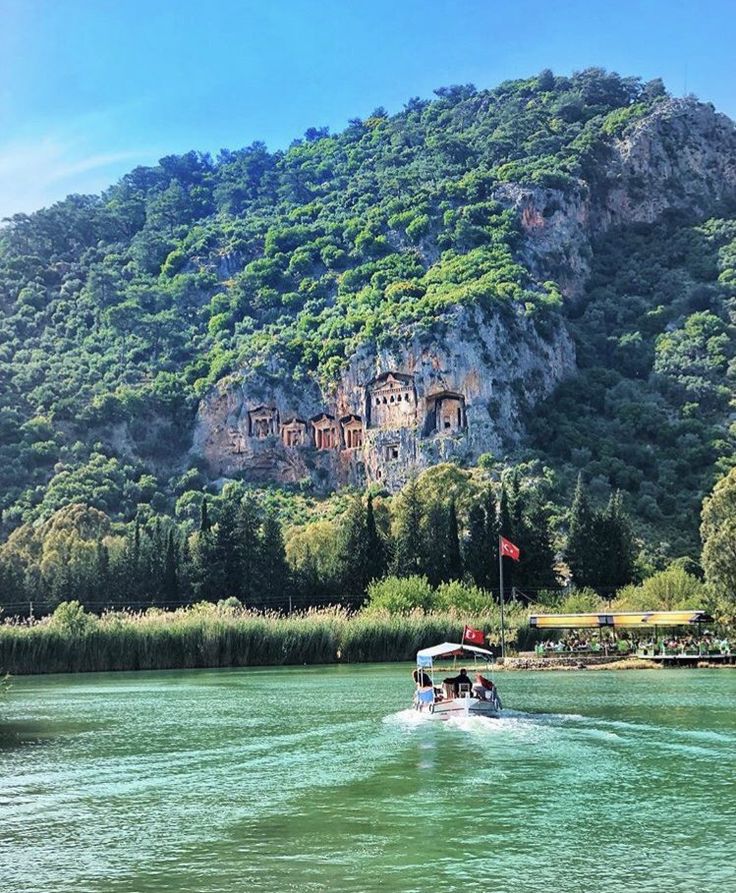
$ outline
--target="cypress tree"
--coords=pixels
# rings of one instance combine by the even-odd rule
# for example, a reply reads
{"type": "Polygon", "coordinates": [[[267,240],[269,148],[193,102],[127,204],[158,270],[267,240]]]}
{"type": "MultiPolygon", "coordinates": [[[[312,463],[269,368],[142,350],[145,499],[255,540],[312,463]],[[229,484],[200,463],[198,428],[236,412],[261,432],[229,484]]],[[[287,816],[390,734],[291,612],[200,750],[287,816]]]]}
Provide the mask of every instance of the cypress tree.
{"type": "Polygon", "coordinates": [[[376,521],[372,494],[368,494],[365,519],[366,565],[366,583],[383,578],[387,571],[387,549],[382,535],[378,529],[376,521]]]}
{"type": "Polygon", "coordinates": [[[169,530],[167,540],[162,587],[163,602],[171,606],[179,601],[179,584],[178,561],[177,553],[174,535],[174,529],[172,525],[169,530]]]}
{"type": "Polygon", "coordinates": [[[555,568],[555,555],[547,511],[536,497],[530,502],[522,519],[519,540],[524,544],[519,561],[514,568],[516,585],[527,592],[520,593],[521,597],[531,600],[539,589],[555,588],[558,584],[555,568]]]}
{"type": "Polygon", "coordinates": [[[423,508],[418,489],[416,478],[413,477],[404,488],[397,511],[394,563],[394,573],[401,578],[423,573],[423,555],[422,532],[423,508]]]}
{"type": "Polygon", "coordinates": [[[232,571],[233,581],[228,593],[241,599],[249,606],[263,605],[264,578],[265,566],[262,548],[261,527],[261,515],[257,504],[251,495],[247,495],[235,511],[233,519],[233,551],[232,571]]]}
{"type": "Polygon", "coordinates": [[[630,521],[624,509],[621,492],[612,493],[605,510],[597,515],[595,526],[597,547],[600,563],[600,571],[597,577],[597,587],[601,593],[610,597],[615,590],[631,582],[634,576],[635,546],[630,521]]]}
{"type": "Polygon", "coordinates": [[[156,604],[165,601],[164,588],[165,575],[166,541],[160,518],[156,517],[152,532],[148,527],[143,530],[149,535],[143,542],[144,560],[141,565],[146,569],[146,577],[145,588],[147,597],[151,604],[156,604]]]}
{"type": "Polygon", "coordinates": [[[475,583],[480,587],[489,590],[496,586],[498,581],[498,522],[496,500],[492,487],[487,486],[481,495],[480,500],[471,507],[468,522],[468,538],[465,551],[465,567],[475,583]]]}
{"type": "Polygon", "coordinates": [[[468,517],[468,536],[465,547],[465,568],[476,585],[480,587],[487,587],[488,571],[486,566],[489,559],[487,550],[486,535],[487,528],[486,519],[486,513],[481,503],[477,502],[471,506],[468,517]]]}
{"type": "Polygon", "coordinates": [[[594,515],[580,474],[579,473],[569,517],[569,529],[564,558],[570,570],[572,581],[576,586],[581,588],[596,585],[599,568],[596,553],[598,536],[594,526],[594,515]]]}
{"type": "Polygon", "coordinates": [[[447,579],[448,529],[448,512],[446,506],[438,499],[434,499],[427,506],[422,525],[421,545],[423,554],[421,564],[422,570],[432,586],[436,586],[447,579]]]}
{"type": "Polygon", "coordinates": [[[207,500],[207,496],[205,494],[201,503],[200,516],[200,520],[199,531],[209,531],[211,528],[211,523],[209,517],[207,500]]]}
{"type": "Polygon", "coordinates": [[[509,499],[509,494],[504,483],[501,489],[500,505],[498,522],[499,528],[499,534],[507,538],[511,539],[513,535],[513,527],[509,499]]]}
{"type": "Polygon", "coordinates": [[[273,512],[269,512],[264,521],[260,547],[261,567],[260,581],[261,585],[260,601],[268,608],[284,608],[288,606],[289,600],[290,575],[286,557],[281,525],[273,512]]]}
{"type": "Polygon", "coordinates": [[[507,501],[508,505],[509,523],[509,534],[506,535],[512,540],[516,539],[523,540],[523,535],[522,531],[526,506],[524,494],[521,488],[520,476],[518,470],[514,469],[512,473],[507,501]]]}
{"type": "Polygon", "coordinates": [[[215,602],[220,598],[223,587],[221,568],[217,560],[214,531],[210,530],[204,531],[198,531],[192,538],[192,550],[190,570],[192,593],[197,599],[215,602]]]}
{"type": "MultiPolygon", "coordinates": [[[[211,564],[208,574],[209,579],[208,590],[212,599],[217,600],[233,597],[242,597],[241,554],[238,529],[239,513],[237,503],[231,499],[224,499],[217,522],[213,529],[214,534],[211,553],[211,564]]],[[[205,536],[204,543],[207,538],[207,533],[203,532],[205,536]]]]}
{"type": "Polygon", "coordinates": [[[341,595],[357,596],[363,594],[368,584],[368,562],[366,514],[360,495],[355,495],[351,500],[347,510],[342,517],[339,531],[338,560],[340,569],[341,595]]]}
{"type": "Polygon", "coordinates": [[[93,585],[93,602],[98,609],[104,607],[106,603],[115,603],[115,597],[110,570],[110,558],[109,551],[102,539],[97,540],[95,567],[93,585]]]}
{"type": "Polygon", "coordinates": [[[460,580],[463,576],[463,565],[460,547],[460,540],[458,520],[455,500],[451,499],[447,511],[446,538],[445,571],[444,579],[453,580],[460,580]]]}

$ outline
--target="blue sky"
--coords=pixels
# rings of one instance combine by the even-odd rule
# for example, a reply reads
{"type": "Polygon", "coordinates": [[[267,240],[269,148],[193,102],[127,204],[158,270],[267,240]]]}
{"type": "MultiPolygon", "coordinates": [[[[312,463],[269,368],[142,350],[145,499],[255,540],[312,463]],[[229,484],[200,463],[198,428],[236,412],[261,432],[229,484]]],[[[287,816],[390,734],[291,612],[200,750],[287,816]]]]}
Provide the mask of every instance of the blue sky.
{"type": "Polygon", "coordinates": [[[379,104],[394,112],[411,96],[428,97],[436,86],[472,82],[481,88],[550,68],[562,75],[593,64],[647,79],[661,75],[672,93],[692,92],[736,118],[736,0],[712,0],[708,3],[673,0],[395,0],[103,0],[0,0],[0,216],[36,209],[74,192],[97,192],[132,167],[193,148],[216,153],[221,147],[236,148],[262,138],[271,149],[285,146],[310,126],[344,127],[349,118],[368,115],[379,104]]]}

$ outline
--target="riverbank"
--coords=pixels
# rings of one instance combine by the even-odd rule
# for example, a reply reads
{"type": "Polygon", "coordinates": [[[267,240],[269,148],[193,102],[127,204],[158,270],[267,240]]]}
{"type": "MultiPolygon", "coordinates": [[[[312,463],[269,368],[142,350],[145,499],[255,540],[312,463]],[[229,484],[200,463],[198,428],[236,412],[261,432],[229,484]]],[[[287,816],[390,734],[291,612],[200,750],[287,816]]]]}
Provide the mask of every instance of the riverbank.
{"type": "Polygon", "coordinates": [[[210,604],[204,604],[169,612],[150,610],[144,613],[114,612],[97,617],[71,606],[42,621],[0,625],[0,670],[16,675],[129,670],[181,669],[369,662],[414,661],[417,649],[443,641],[459,641],[465,621],[489,630],[489,618],[462,618],[454,612],[400,615],[351,613],[337,606],[288,615],[262,614],[210,604]]]}
{"type": "Polygon", "coordinates": [[[622,670],[645,669],[662,669],[662,665],[638,657],[622,657],[618,655],[605,656],[601,655],[577,655],[571,654],[540,657],[523,655],[507,657],[503,663],[494,665],[494,670],[507,672],[520,671],[570,671],[583,669],[590,670],[622,670]]]}
{"type": "MultiPolygon", "coordinates": [[[[186,669],[348,663],[414,661],[418,649],[444,641],[460,641],[465,623],[497,636],[496,619],[492,614],[470,617],[456,611],[401,614],[382,612],[352,612],[336,606],[287,615],[258,613],[222,604],[203,603],[173,611],[111,612],[98,616],[85,612],[76,602],[61,605],[52,616],[39,620],[0,624],[0,674],[25,675],[54,673],[186,669]]],[[[501,672],[661,668],[661,663],[622,655],[578,654],[538,655],[523,652],[492,668],[501,672]]],[[[530,631],[524,626],[524,615],[517,611],[512,627],[507,629],[507,642],[514,644],[528,639],[530,631]]]]}

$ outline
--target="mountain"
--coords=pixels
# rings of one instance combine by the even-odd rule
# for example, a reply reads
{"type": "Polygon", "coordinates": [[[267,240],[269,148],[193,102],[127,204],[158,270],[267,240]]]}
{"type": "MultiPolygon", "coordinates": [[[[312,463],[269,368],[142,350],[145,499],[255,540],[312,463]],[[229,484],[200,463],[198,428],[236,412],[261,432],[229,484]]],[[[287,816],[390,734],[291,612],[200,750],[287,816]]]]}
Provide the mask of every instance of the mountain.
{"type": "Polygon", "coordinates": [[[652,546],[674,553],[694,549],[700,501],[716,473],[732,464],[733,326],[736,292],[736,129],[732,121],[694,98],[672,99],[662,85],[592,69],[562,78],[548,72],[487,91],[464,85],[440,89],[432,102],[413,98],[397,116],[378,109],[336,135],[312,128],[285,152],[269,153],[261,143],[211,157],[193,152],[133,171],[100,196],[76,196],[31,215],[15,215],[0,232],[0,484],[5,529],[82,501],[116,517],[131,517],[141,501],[168,513],[189,494],[232,477],[328,492],[347,483],[398,489],[415,469],[450,460],[464,465],[536,461],[552,469],[560,499],[566,499],[579,472],[599,499],[620,488],[652,546]]]}

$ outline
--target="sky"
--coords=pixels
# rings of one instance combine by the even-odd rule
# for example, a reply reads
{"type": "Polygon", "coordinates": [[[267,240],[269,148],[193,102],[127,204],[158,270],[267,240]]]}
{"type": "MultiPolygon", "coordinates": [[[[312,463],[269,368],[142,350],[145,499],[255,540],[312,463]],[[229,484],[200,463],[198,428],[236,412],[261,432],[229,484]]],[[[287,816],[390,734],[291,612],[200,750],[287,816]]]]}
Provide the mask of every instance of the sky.
{"type": "Polygon", "coordinates": [[[138,164],[152,164],[166,154],[239,148],[261,139],[272,149],[283,148],[313,125],[340,131],[352,117],[364,117],[380,105],[395,113],[411,96],[430,97],[435,87],[471,82],[481,89],[549,68],[561,75],[594,65],[647,80],[661,76],[673,94],[693,93],[736,119],[736,0],[685,2],[675,0],[338,0],[0,0],[0,217],[44,207],[72,192],[98,192],[138,164]]]}

